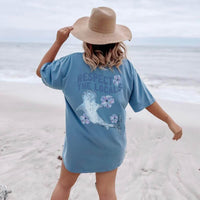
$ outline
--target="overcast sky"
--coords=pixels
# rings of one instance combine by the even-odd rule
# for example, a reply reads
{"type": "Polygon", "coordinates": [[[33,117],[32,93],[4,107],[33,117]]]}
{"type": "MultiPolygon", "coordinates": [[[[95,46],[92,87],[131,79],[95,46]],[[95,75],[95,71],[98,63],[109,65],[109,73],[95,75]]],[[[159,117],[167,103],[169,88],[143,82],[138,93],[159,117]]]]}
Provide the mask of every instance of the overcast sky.
{"type": "MultiPolygon", "coordinates": [[[[89,0],[85,1],[81,0],[57,0],[59,1],[51,0],[0,0],[0,41],[17,41],[50,42],[54,39],[57,29],[62,27],[71,25],[79,18],[83,16],[90,16],[91,9],[94,7],[103,6],[108,6],[115,10],[117,17],[117,24],[122,24],[128,26],[131,30],[134,38],[169,37],[180,38],[200,38],[200,0],[122,0],[89,0]]],[[[70,35],[70,41],[76,42],[79,40],[70,35]]]]}

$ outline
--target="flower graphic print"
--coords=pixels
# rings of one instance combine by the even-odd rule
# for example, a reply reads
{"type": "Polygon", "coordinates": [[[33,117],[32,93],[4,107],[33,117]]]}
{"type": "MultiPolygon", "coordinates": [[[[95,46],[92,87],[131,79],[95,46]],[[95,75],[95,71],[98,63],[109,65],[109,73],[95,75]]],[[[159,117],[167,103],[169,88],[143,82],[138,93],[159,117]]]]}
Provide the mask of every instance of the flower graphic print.
{"type": "Polygon", "coordinates": [[[112,123],[117,123],[118,121],[118,116],[115,114],[114,114],[110,116],[110,119],[112,123]]]}
{"type": "Polygon", "coordinates": [[[90,121],[88,117],[84,112],[83,115],[80,116],[81,122],[84,124],[89,124],[90,122],[90,121]]]}
{"type": "Polygon", "coordinates": [[[112,96],[108,95],[104,96],[102,96],[101,99],[101,105],[105,107],[110,108],[114,102],[114,98],[112,96]]]}
{"type": "Polygon", "coordinates": [[[120,85],[118,84],[121,83],[121,76],[119,75],[115,75],[113,80],[113,84],[116,86],[120,85]]]}

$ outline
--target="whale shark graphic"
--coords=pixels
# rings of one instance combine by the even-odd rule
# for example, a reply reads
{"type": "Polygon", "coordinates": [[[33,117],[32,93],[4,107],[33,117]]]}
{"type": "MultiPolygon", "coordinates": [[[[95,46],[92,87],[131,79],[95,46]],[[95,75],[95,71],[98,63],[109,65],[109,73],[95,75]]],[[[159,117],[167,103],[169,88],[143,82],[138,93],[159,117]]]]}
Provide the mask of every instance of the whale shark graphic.
{"type": "Polygon", "coordinates": [[[82,96],[83,103],[76,108],[76,112],[77,110],[81,110],[86,114],[90,121],[91,122],[95,124],[98,124],[105,127],[108,131],[109,128],[116,128],[114,127],[120,128],[119,123],[117,124],[111,124],[106,122],[101,118],[97,112],[98,109],[104,106],[101,106],[103,105],[97,103],[96,100],[96,93],[90,90],[87,90],[86,92],[85,90],[82,96]]]}

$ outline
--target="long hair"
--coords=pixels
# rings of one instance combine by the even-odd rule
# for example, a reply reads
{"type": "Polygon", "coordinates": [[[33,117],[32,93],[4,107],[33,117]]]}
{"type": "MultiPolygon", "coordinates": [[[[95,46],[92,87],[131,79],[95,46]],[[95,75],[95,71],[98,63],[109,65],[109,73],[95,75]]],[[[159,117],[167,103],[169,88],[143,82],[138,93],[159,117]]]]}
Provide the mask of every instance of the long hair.
{"type": "Polygon", "coordinates": [[[112,72],[114,65],[120,71],[119,67],[122,63],[123,58],[127,58],[126,51],[127,53],[127,50],[126,45],[122,42],[105,44],[101,45],[93,44],[88,43],[83,41],[83,50],[84,48],[83,58],[85,62],[86,63],[91,67],[92,71],[94,70],[98,67],[101,69],[105,69],[105,67],[108,67],[112,72]]]}

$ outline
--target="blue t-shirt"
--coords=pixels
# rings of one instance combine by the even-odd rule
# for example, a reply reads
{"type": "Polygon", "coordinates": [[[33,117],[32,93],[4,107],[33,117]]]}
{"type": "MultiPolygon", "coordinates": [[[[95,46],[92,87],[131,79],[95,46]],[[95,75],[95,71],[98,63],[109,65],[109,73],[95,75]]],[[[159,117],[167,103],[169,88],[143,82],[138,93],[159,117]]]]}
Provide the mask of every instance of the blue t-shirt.
{"type": "Polygon", "coordinates": [[[128,59],[124,58],[123,62],[120,66],[120,72],[115,66],[112,71],[108,68],[103,69],[98,68],[92,71],[89,65],[86,64],[83,59],[83,52],[76,52],[44,64],[40,71],[42,80],[44,84],[51,88],[62,90],[66,104],[66,132],[62,156],[65,167],[71,172],[80,173],[102,172],[112,170],[118,167],[124,160],[126,149],[126,136],[125,127],[126,113],[125,109],[128,103],[136,113],[153,103],[155,99],[147,88],[134,67],[128,59]]]}

